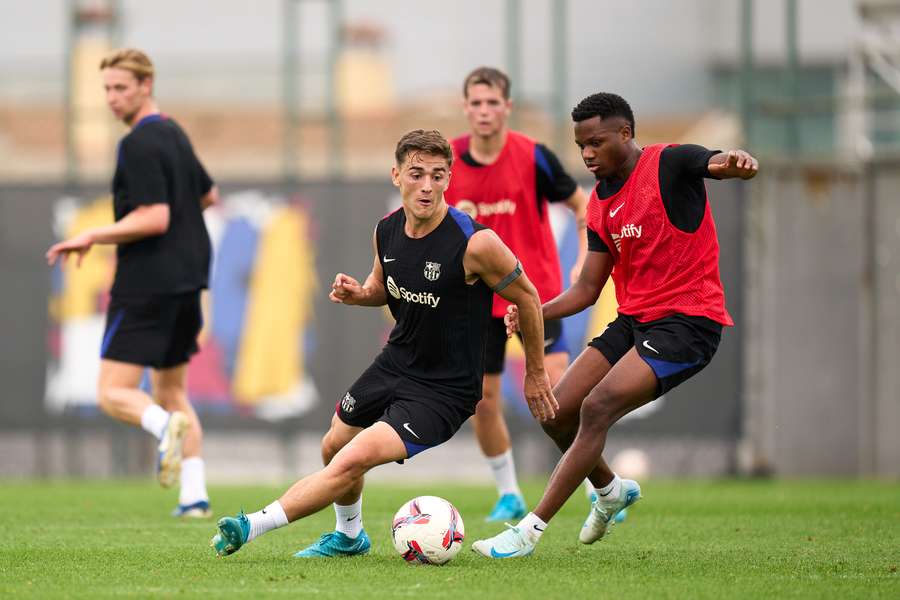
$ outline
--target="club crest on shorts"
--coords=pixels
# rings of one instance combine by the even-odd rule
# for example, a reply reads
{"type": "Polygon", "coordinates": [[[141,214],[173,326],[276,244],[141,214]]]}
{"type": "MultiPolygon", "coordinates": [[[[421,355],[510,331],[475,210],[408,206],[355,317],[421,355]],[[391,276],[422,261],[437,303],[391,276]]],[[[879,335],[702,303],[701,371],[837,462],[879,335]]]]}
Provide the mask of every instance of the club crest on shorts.
{"type": "Polygon", "coordinates": [[[349,413],[354,409],[356,401],[354,397],[348,392],[347,392],[341,401],[341,405],[344,412],[349,413]]]}
{"type": "Polygon", "coordinates": [[[435,281],[439,278],[440,274],[440,270],[441,264],[439,263],[426,261],[425,264],[424,275],[427,280],[431,281],[435,281]]]}

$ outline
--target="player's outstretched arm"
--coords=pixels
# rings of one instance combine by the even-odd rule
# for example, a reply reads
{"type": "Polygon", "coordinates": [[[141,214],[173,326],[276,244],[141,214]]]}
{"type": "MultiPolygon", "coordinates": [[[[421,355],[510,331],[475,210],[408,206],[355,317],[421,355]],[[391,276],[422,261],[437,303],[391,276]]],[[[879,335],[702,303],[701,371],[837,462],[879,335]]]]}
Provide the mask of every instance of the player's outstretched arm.
{"type": "Polygon", "coordinates": [[[744,150],[736,149],[714,155],[709,159],[708,168],[710,175],[720,179],[734,178],[751,179],[757,174],[759,167],[758,161],[754,157],[744,150]]]}
{"type": "Polygon", "coordinates": [[[554,418],[558,410],[558,404],[552,393],[548,377],[543,364],[544,333],[538,293],[521,268],[518,261],[509,249],[492,230],[477,231],[470,239],[464,260],[467,277],[479,277],[499,295],[517,306],[525,351],[526,369],[524,385],[524,393],[530,409],[535,418],[543,422],[554,418]]]}
{"type": "Polygon", "coordinates": [[[373,268],[362,285],[352,277],[343,273],[337,273],[329,297],[332,302],[350,305],[367,306],[381,306],[387,304],[387,297],[383,282],[383,271],[378,256],[377,243],[373,234],[373,245],[375,252],[373,268]]]}
{"type": "Polygon", "coordinates": [[[84,256],[94,244],[114,244],[131,242],[147,237],[162,235],[168,230],[170,218],[170,210],[167,202],[138,206],[124,217],[113,224],[91,229],[69,239],[51,246],[45,255],[49,265],[53,266],[61,256],[64,260],[72,253],[77,254],[79,267],[84,256]]]}

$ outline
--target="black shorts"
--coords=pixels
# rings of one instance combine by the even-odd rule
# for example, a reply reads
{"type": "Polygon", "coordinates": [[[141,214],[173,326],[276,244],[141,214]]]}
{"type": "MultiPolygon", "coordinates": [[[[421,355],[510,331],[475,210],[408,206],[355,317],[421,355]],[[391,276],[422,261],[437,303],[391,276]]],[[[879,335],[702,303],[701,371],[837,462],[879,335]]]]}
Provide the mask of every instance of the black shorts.
{"type": "Polygon", "coordinates": [[[203,323],[199,290],[182,294],[141,296],[113,296],[107,312],[106,326],[101,349],[101,358],[130,363],[157,369],[171,368],[188,362],[191,356],[198,351],[197,338],[203,323]]]}
{"type": "Polygon", "coordinates": [[[425,450],[439,445],[452,437],[470,415],[474,414],[477,400],[460,400],[403,376],[390,367],[383,357],[379,356],[351,387],[336,406],[336,415],[348,426],[366,428],[378,421],[384,421],[397,432],[406,447],[409,458],[425,450]]]}
{"type": "MultiPolygon", "coordinates": [[[[486,335],[485,362],[485,374],[499,374],[503,372],[507,340],[506,327],[503,318],[492,317],[489,323],[486,335]]],[[[544,322],[544,355],[560,352],[568,352],[563,335],[562,320],[549,320],[544,322]]],[[[521,341],[521,332],[516,332],[521,341]]]]}
{"type": "Polygon", "coordinates": [[[641,322],[630,316],[620,314],[600,336],[594,338],[588,345],[600,351],[612,366],[633,347],[654,372],[658,380],[657,397],[672,389],[703,369],[711,360],[717,349],[721,339],[722,325],[706,318],[679,314],[648,322],[641,322]]]}

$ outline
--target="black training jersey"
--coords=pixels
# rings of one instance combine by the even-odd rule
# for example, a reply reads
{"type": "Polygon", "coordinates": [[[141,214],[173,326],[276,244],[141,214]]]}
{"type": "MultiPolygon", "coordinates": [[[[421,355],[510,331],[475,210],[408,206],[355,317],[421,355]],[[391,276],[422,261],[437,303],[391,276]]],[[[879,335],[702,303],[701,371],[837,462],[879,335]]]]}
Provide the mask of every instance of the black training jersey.
{"type": "Polygon", "coordinates": [[[185,133],[173,120],[157,113],[144,118],[120,141],[116,169],[112,184],[115,219],[120,220],[139,206],[166,202],[170,209],[169,229],[163,235],[147,237],[133,242],[118,244],[116,273],[112,291],[113,295],[178,294],[207,287],[211,253],[210,239],[203,219],[200,199],[211,189],[213,182],[197,158],[185,133]]]}
{"type": "Polygon", "coordinates": [[[406,215],[401,208],[379,222],[376,231],[378,257],[382,266],[388,306],[396,321],[382,355],[403,375],[449,396],[475,402],[481,398],[484,367],[485,334],[491,311],[492,291],[481,279],[470,285],[466,283],[463,261],[469,238],[484,227],[459,210],[449,206],[449,211],[438,227],[423,238],[413,239],[405,234],[406,215]]]}

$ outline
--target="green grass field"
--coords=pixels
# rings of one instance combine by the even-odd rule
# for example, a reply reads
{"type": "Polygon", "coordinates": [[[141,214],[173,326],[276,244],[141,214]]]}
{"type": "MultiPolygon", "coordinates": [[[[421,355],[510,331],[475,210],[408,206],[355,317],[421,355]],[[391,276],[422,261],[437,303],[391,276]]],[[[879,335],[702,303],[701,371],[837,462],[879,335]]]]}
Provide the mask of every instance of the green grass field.
{"type": "MultiPolygon", "coordinates": [[[[632,598],[900,598],[900,487],[897,483],[842,481],[743,482],[737,481],[644,482],[644,498],[610,537],[590,547],[578,544],[577,534],[588,505],[580,489],[550,526],[533,557],[493,562],[468,551],[471,541],[500,531],[482,520],[494,497],[491,488],[444,485],[371,486],[364,495],[364,523],[374,545],[369,556],[318,561],[293,559],[291,554],[334,525],[331,509],[260,538],[229,558],[216,558],[207,543],[214,532],[214,522],[179,522],[167,516],[176,494],[159,490],[150,480],[117,482],[5,483],[0,484],[0,597],[208,597],[423,598],[632,598]],[[445,567],[408,566],[393,552],[388,525],[395,510],[406,500],[421,493],[448,497],[459,509],[466,523],[466,549],[445,567]]],[[[281,487],[212,487],[216,515],[260,508],[281,493],[281,487]]],[[[533,503],[542,490],[540,483],[526,487],[526,495],[533,503]]]]}

